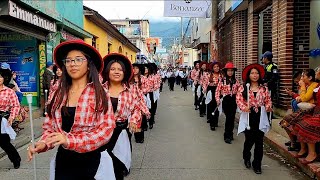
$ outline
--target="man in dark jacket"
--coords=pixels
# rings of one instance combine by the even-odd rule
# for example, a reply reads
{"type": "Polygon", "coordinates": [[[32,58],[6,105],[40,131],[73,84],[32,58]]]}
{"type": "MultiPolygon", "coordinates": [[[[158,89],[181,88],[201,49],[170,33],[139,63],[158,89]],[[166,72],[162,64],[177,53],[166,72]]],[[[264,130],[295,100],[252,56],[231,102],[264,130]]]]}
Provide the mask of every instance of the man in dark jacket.
{"type": "MultiPolygon", "coordinates": [[[[48,91],[47,95],[49,95],[50,91],[49,93],[51,82],[52,78],[53,80],[54,75],[53,70],[53,66],[54,66],[52,62],[47,62],[46,67],[46,69],[43,75],[43,92],[45,95],[45,90],[49,90],[48,91]]],[[[43,115],[44,116],[45,116],[44,112],[43,115]]],[[[46,98],[45,101],[46,103],[46,98]]],[[[45,113],[45,110],[44,111],[45,113]]]]}

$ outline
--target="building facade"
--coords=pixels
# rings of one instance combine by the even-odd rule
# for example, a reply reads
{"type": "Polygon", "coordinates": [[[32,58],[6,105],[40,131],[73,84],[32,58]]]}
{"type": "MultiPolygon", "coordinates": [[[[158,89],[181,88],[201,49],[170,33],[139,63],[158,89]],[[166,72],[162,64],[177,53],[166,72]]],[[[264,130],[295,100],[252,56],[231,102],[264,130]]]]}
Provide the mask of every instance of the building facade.
{"type": "Polygon", "coordinates": [[[83,8],[84,12],[84,29],[91,33],[93,36],[93,38],[86,38],[85,41],[89,44],[91,44],[98,49],[102,56],[106,55],[113,52],[120,53],[128,57],[133,64],[136,60],[136,55],[140,50],[127,38],[115,27],[107,20],[96,11],[84,6],[83,8]]]}
{"type": "MultiPolygon", "coordinates": [[[[0,57],[0,62],[6,62],[10,64],[11,69],[17,73],[17,83],[24,95],[29,94],[33,94],[33,106],[40,106],[43,99],[41,95],[42,90],[42,75],[46,67],[46,63],[52,60],[52,52],[55,46],[61,42],[71,37],[83,39],[92,37],[91,34],[83,30],[83,20],[79,21],[82,17],[82,1],[77,0],[65,1],[56,1],[50,0],[42,1],[20,0],[4,0],[0,2],[0,46],[2,46],[0,57]],[[66,10],[71,7],[73,9],[72,13],[66,10]],[[76,17],[81,14],[81,17],[76,17]]],[[[23,98],[22,104],[27,104],[26,99],[23,98]]]]}
{"type": "MultiPolygon", "coordinates": [[[[125,18],[127,19],[113,20],[108,20],[125,36],[135,45],[141,50],[141,57],[149,57],[148,47],[147,44],[147,40],[150,36],[150,34],[149,21],[144,19],[143,20],[139,19],[131,19],[125,18]]],[[[140,59],[140,53],[138,53],[137,56],[137,61],[141,60],[140,59]]]]}

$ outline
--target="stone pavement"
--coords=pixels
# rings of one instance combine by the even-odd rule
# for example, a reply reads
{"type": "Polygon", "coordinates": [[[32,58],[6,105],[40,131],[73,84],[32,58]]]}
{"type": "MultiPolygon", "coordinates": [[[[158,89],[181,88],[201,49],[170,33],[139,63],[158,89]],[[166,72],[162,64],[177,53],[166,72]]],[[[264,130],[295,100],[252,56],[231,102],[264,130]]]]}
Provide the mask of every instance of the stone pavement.
{"type": "MultiPolygon", "coordinates": [[[[217,180],[240,179],[253,180],[257,179],[278,180],[306,179],[306,177],[297,174],[278,161],[265,156],[263,160],[263,175],[258,175],[254,174],[253,170],[249,170],[244,167],[242,159],[242,148],[244,140],[243,135],[235,136],[235,140],[232,145],[224,143],[223,138],[223,123],[224,119],[222,115],[218,129],[214,132],[210,130],[205,118],[200,118],[198,111],[195,111],[193,105],[193,98],[190,90],[185,92],[176,86],[175,91],[170,92],[166,84],[164,84],[164,91],[161,95],[158,106],[156,118],[156,123],[153,129],[146,132],[145,144],[136,144],[133,139],[133,158],[131,173],[126,180],[217,180]]],[[[0,159],[0,177],[4,180],[15,180],[20,179],[29,180],[33,179],[32,163],[26,163],[26,146],[19,149],[23,159],[21,168],[17,170],[11,169],[12,165],[7,158],[0,159]]],[[[37,158],[39,180],[43,180],[48,179],[49,166],[49,162],[54,150],[38,155],[37,158]]]]}

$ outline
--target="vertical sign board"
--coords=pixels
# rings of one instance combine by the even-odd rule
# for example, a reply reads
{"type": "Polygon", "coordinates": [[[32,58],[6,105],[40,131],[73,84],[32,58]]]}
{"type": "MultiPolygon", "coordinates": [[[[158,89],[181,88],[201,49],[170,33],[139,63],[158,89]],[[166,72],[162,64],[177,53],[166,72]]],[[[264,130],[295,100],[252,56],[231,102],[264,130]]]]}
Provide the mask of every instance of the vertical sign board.
{"type": "MultiPolygon", "coordinates": [[[[6,62],[10,65],[11,69],[17,73],[17,78],[16,80],[19,87],[24,96],[27,94],[32,94],[33,98],[33,105],[38,105],[38,83],[37,79],[38,75],[38,65],[39,61],[38,59],[37,42],[35,38],[25,35],[14,32],[0,32],[0,62],[6,62]]],[[[26,105],[27,103],[25,96],[22,101],[22,104],[26,105]]]]}
{"type": "Polygon", "coordinates": [[[43,42],[39,44],[39,68],[40,72],[39,74],[40,80],[40,84],[39,93],[42,95],[44,95],[42,90],[43,88],[43,75],[45,71],[46,67],[46,47],[44,43],[43,42]]]}

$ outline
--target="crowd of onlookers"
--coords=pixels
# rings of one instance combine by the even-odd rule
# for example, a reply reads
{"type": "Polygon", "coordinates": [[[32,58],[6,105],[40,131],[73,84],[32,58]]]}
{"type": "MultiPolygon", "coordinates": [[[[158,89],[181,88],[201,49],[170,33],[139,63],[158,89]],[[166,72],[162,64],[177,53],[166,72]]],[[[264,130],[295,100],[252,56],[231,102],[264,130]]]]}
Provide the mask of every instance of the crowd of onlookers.
{"type": "Polygon", "coordinates": [[[296,158],[304,158],[302,162],[304,164],[308,164],[318,160],[318,155],[320,152],[320,148],[318,147],[320,140],[320,92],[319,90],[320,70],[318,67],[316,70],[310,69],[305,70],[302,72],[298,72],[294,74],[293,79],[298,88],[296,91],[287,89],[285,90],[288,95],[292,97],[291,105],[292,109],[292,113],[286,115],[280,123],[280,126],[285,129],[290,139],[291,140],[285,144],[288,146],[288,151],[297,151],[296,158]]]}

